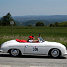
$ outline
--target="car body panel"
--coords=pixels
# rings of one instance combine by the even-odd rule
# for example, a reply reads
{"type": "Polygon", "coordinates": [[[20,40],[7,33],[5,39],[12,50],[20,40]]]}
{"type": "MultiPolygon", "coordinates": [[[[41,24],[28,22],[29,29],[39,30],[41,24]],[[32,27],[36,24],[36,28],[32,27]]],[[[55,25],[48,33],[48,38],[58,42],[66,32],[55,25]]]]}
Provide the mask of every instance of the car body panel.
{"type": "Polygon", "coordinates": [[[2,49],[4,53],[9,53],[7,52],[11,49],[19,49],[21,51],[22,55],[48,55],[49,51],[52,49],[56,48],[60,50],[61,51],[61,55],[64,56],[66,54],[67,54],[66,48],[63,44],[55,42],[50,42],[46,41],[38,43],[24,43],[18,42],[15,40],[11,40],[6,42],[5,42],[1,45],[1,49],[2,49]]]}

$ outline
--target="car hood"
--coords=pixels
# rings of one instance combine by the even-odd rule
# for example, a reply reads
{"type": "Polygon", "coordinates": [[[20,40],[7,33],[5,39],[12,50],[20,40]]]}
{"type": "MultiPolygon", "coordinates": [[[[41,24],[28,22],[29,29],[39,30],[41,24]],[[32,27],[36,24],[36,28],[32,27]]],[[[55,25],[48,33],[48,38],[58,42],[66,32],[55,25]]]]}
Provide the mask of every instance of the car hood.
{"type": "Polygon", "coordinates": [[[47,46],[52,47],[58,47],[66,49],[66,48],[63,44],[56,42],[52,42],[46,41],[43,43],[47,46]]]}
{"type": "Polygon", "coordinates": [[[46,42],[42,42],[45,44],[51,46],[49,45],[54,46],[60,46],[64,44],[62,44],[57,42],[53,42],[45,41],[46,42]]]}

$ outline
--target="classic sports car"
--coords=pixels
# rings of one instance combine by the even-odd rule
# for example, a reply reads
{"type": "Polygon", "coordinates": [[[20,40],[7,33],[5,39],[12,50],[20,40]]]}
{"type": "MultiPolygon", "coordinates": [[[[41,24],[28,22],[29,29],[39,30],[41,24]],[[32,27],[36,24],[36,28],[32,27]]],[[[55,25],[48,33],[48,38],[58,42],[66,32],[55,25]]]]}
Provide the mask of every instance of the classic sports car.
{"type": "Polygon", "coordinates": [[[34,43],[24,42],[19,42],[15,40],[12,40],[5,42],[1,45],[1,48],[2,52],[7,53],[8,53],[13,56],[26,55],[45,55],[50,56],[55,58],[59,57],[64,56],[67,54],[66,47],[60,43],[54,42],[52,42],[44,41],[42,37],[39,37],[39,42],[34,43]]]}

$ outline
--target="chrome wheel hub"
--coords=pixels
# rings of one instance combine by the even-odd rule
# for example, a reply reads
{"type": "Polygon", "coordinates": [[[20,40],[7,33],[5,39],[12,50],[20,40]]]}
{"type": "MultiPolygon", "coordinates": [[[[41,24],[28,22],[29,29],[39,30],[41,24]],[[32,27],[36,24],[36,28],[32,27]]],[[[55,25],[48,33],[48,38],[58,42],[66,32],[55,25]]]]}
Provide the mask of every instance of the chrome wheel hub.
{"type": "Polygon", "coordinates": [[[54,49],[51,51],[51,55],[54,57],[58,57],[59,55],[59,50],[58,49],[54,49]]]}
{"type": "Polygon", "coordinates": [[[11,53],[13,56],[17,56],[19,54],[19,50],[13,49],[12,48],[11,53]]]}

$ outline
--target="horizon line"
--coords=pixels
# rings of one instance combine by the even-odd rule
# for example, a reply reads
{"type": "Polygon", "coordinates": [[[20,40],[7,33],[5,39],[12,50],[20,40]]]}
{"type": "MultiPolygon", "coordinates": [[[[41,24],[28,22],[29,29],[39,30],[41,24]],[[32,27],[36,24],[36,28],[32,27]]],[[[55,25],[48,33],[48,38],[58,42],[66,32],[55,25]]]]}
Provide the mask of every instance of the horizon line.
{"type": "MultiPolygon", "coordinates": [[[[23,16],[64,16],[61,14],[62,15],[57,14],[59,15],[22,15],[23,16]]],[[[16,17],[14,16],[10,15],[13,17],[16,17]]],[[[20,15],[16,15],[16,16],[20,16],[20,15]]],[[[0,17],[4,17],[2,16],[0,16],[0,17]]],[[[5,15],[4,14],[4,16],[5,16],[5,15]]]]}

